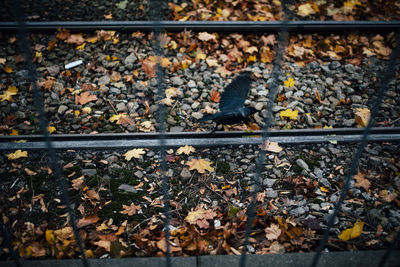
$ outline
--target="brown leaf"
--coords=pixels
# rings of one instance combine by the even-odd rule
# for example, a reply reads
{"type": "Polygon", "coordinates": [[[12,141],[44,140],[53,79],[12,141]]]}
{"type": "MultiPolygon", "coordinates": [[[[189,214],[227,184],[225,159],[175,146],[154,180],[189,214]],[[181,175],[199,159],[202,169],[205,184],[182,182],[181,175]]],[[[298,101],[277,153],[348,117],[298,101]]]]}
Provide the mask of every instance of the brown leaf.
{"type": "Polygon", "coordinates": [[[100,197],[98,193],[94,190],[88,190],[87,189],[86,194],[89,198],[91,200],[100,200],[100,197]]]}
{"type": "Polygon", "coordinates": [[[279,226],[280,225],[275,224],[271,224],[271,226],[266,228],[265,229],[267,239],[272,241],[278,239],[282,232],[279,226]]]}
{"type": "Polygon", "coordinates": [[[93,214],[84,217],[78,220],[77,225],[78,228],[81,228],[86,226],[92,224],[96,223],[99,219],[98,214],[93,214]]]}
{"type": "Polygon", "coordinates": [[[195,152],[195,148],[191,146],[186,145],[182,147],[180,147],[178,148],[177,153],[177,154],[181,154],[183,153],[187,155],[188,155],[193,152],[195,152]]]}
{"type": "Polygon", "coordinates": [[[122,214],[128,214],[126,215],[131,216],[135,214],[137,214],[135,213],[141,209],[141,206],[139,205],[136,206],[134,203],[131,203],[130,206],[124,205],[123,204],[123,209],[125,209],[119,212],[122,214]]]}
{"type": "Polygon", "coordinates": [[[214,170],[214,168],[210,166],[211,164],[212,163],[203,159],[192,159],[185,164],[190,167],[189,170],[193,170],[195,169],[200,173],[204,174],[206,169],[207,170],[212,173],[214,170]]]}
{"type": "Polygon", "coordinates": [[[214,34],[210,34],[206,32],[201,32],[198,34],[198,38],[203,41],[208,41],[212,40],[216,41],[216,36],[214,34]]]}
{"type": "Polygon", "coordinates": [[[71,36],[70,34],[66,40],[67,44],[68,43],[79,45],[83,44],[85,41],[85,40],[82,36],[81,34],[71,34],[71,36]]]}
{"type": "Polygon", "coordinates": [[[220,93],[217,91],[216,90],[212,90],[211,92],[211,96],[210,97],[211,101],[216,102],[214,103],[219,103],[219,102],[221,98],[220,93]]]}
{"type": "Polygon", "coordinates": [[[79,104],[84,105],[92,101],[96,101],[98,99],[96,95],[91,95],[90,92],[87,91],[80,94],[81,95],[76,95],[75,98],[75,104],[79,104]]]}
{"type": "Polygon", "coordinates": [[[260,144],[259,147],[260,148],[263,150],[272,152],[277,153],[281,152],[283,149],[279,145],[277,142],[272,142],[267,139],[264,143],[260,144]]]}
{"type": "Polygon", "coordinates": [[[355,121],[357,122],[358,126],[362,127],[366,127],[368,124],[370,117],[370,110],[367,108],[357,108],[355,114],[355,121]]]}
{"type": "MultiPolygon", "coordinates": [[[[159,249],[165,253],[167,252],[166,246],[166,242],[164,237],[163,239],[159,240],[156,244],[159,249]]],[[[180,247],[173,246],[170,242],[170,244],[169,248],[171,253],[177,252],[181,252],[182,250],[182,248],[180,247]]]]}
{"type": "Polygon", "coordinates": [[[368,191],[370,186],[370,182],[369,181],[365,176],[365,175],[360,172],[358,172],[354,177],[356,180],[355,186],[358,187],[362,187],[366,190],[368,191]]]}

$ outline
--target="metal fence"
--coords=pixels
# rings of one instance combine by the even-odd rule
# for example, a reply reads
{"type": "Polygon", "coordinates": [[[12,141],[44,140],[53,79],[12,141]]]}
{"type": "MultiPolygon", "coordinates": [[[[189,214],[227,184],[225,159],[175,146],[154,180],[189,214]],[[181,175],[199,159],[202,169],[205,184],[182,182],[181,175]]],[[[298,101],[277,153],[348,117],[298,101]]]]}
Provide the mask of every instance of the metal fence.
{"type": "MultiPolygon", "coordinates": [[[[275,23],[225,22],[208,23],[200,22],[164,22],[155,20],[148,22],[83,23],[64,23],[66,27],[79,27],[89,29],[93,27],[108,28],[117,28],[147,30],[153,31],[156,38],[163,29],[175,30],[185,28],[191,28],[200,29],[206,27],[211,30],[226,30],[232,27],[236,30],[251,31],[265,30],[278,31],[279,38],[276,47],[276,54],[268,98],[267,109],[267,114],[264,127],[261,132],[263,141],[270,138],[272,133],[269,129],[273,116],[272,108],[277,95],[278,85],[278,78],[281,72],[283,57],[288,38],[288,32],[294,30],[329,31],[333,30],[370,28],[377,30],[397,30],[397,41],[378,90],[376,99],[371,110],[371,115],[369,123],[363,130],[359,130],[360,138],[358,147],[353,156],[349,167],[346,173],[346,177],[333,213],[330,216],[322,239],[310,266],[317,266],[322,253],[328,241],[329,233],[339,212],[349,190],[349,184],[356,172],[362,154],[367,143],[371,138],[371,134],[379,108],[389,84],[393,77],[395,66],[400,54],[400,43],[398,34],[399,22],[378,23],[360,22],[295,22],[283,21],[275,23]]],[[[82,266],[90,266],[85,254],[84,245],[79,234],[76,219],[62,174],[52,139],[47,131],[48,124],[45,115],[42,98],[36,83],[37,77],[30,50],[27,35],[27,29],[43,30],[62,25],[63,23],[25,23],[18,0],[13,2],[17,23],[2,23],[0,28],[8,30],[17,28],[20,48],[24,55],[29,78],[33,88],[34,102],[39,114],[39,120],[45,147],[48,151],[49,161],[62,193],[61,198],[67,209],[81,256],[82,266]]],[[[171,135],[165,134],[165,113],[164,106],[160,104],[158,110],[158,116],[159,134],[149,136],[159,138],[152,146],[158,149],[161,157],[162,189],[164,196],[164,223],[166,246],[166,265],[171,267],[171,257],[169,240],[170,230],[169,182],[165,174],[167,170],[165,156],[166,147],[171,144],[171,135]]],[[[256,197],[261,184],[261,175],[266,152],[261,150],[257,158],[250,204],[247,208],[247,217],[246,230],[240,262],[241,267],[246,266],[247,250],[252,222],[255,216],[256,197]]],[[[1,219],[0,223],[1,233],[16,266],[23,266],[12,246],[8,232],[1,219]]],[[[157,72],[157,96],[159,100],[164,98],[165,87],[162,68],[158,65],[157,72]]],[[[395,239],[382,257],[378,266],[384,266],[391,252],[395,249],[400,238],[400,232],[398,232],[395,239]]],[[[158,6],[157,1],[151,1],[154,18],[157,18],[158,6]]],[[[155,41],[155,55],[162,56],[162,50],[158,41],[155,41]]],[[[133,140],[129,145],[136,142],[133,140]]]]}

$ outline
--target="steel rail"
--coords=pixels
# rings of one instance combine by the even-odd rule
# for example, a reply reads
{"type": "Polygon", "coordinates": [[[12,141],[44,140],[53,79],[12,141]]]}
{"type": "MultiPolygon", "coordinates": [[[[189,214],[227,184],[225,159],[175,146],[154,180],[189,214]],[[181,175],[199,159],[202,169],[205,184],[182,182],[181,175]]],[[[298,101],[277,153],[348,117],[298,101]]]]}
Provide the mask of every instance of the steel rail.
{"type": "MultiPolygon", "coordinates": [[[[72,149],[76,150],[83,149],[92,149],[96,150],[105,149],[119,149],[140,147],[155,148],[159,147],[158,133],[151,133],[147,134],[139,133],[132,133],[130,134],[110,134],[80,135],[76,134],[70,135],[52,135],[52,142],[55,149],[62,150],[72,149]]],[[[178,147],[186,145],[210,147],[223,146],[256,145],[262,143],[261,131],[256,131],[251,133],[245,132],[218,132],[214,134],[193,132],[171,133],[165,133],[165,147],[178,147]]],[[[281,144],[299,144],[332,143],[356,143],[360,141],[362,136],[362,129],[342,129],[291,130],[279,131],[270,131],[270,135],[269,140],[281,144]]],[[[0,150],[45,150],[46,146],[42,136],[36,135],[28,135],[24,136],[4,136],[0,137],[0,150]],[[26,142],[15,142],[20,140],[26,140],[26,142]]],[[[395,128],[373,128],[368,138],[369,142],[400,142],[400,128],[395,128]]]]}
{"type": "MultiPolygon", "coordinates": [[[[92,31],[97,29],[125,31],[153,31],[154,27],[160,27],[168,31],[179,31],[188,30],[199,31],[236,32],[258,32],[262,31],[277,32],[283,26],[283,22],[279,21],[185,21],[98,21],[30,21],[25,23],[28,31],[55,31],[60,28],[65,28],[74,31],[92,31]]],[[[319,32],[324,31],[328,32],[350,30],[365,31],[369,32],[374,31],[400,31],[400,21],[289,21],[285,26],[289,32],[319,32]]],[[[17,31],[18,27],[18,22],[0,22],[0,31],[17,31]]]]}

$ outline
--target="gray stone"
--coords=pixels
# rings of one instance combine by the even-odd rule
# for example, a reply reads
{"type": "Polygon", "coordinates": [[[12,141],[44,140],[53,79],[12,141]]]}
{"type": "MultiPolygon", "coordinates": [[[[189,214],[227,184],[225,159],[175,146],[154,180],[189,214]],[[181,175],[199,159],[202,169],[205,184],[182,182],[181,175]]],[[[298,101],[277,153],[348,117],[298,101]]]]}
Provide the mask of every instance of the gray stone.
{"type": "Polygon", "coordinates": [[[297,159],[296,162],[296,164],[304,170],[308,172],[310,171],[310,170],[307,164],[304,160],[300,159],[297,159]]]}
{"type": "Polygon", "coordinates": [[[191,106],[187,104],[183,104],[181,108],[182,110],[187,111],[191,109],[191,106]]]}
{"type": "Polygon", "coordinates": [[[97,174],[97,170],[95,169],[83,169],[81,170],[82,174],[82,175],[86,176],[91,177],[97,174]]]}
{"type": "Polygon", "coordinates": [[[118,190],[130,193],[137,193],[137,190],[131,185],[125,184],[121,184],[118,188],[118,190]]]}
{"type": "Polygon", "coordinates": [[[332,154],[336,155],[342,152],[338,149],[333,147],[329,147],[328,149],[330,150],[332,154]]]}
{"type": "Polygon", "coordinates": [[[63,114],[68,110],[68,106],[64,105],[60,105],[57,112],[59,113],[57,114],[63,114]]]}
{"type": "Polygon", "coordinates": [[[123,102],[119,103],[116,105],[116,108],[119,113],[120,112],[125,112],[127,111],[127,107],[126,107],[125,103],[121,103],[123,102]]]}
{"type": "Polygon", "coordinates": [[[183,80],[178,76],[174,76],[176,77],[172,77],[171,80],[173,84],[173,85],[177,85],[179,86],[183,84],[183,80]]]}
{"type": "Polygon", "coordinates": [[[180,174],[181,177],[184,178],[189,178],[191,177],[191,173],[190,172],[187,168],[183,168],[180,174]]]}
{"type": "Polygon", "coordinates": [[[289,213],[291,216],[297,217],[302,215],[305,214],[306,211],[305,210],[303,207],[297,207],[297,208],[290,210],[289,213]]]}
{"type": "Polygon", "coordinates": [[[26,114],[25,113],[20,111],[16,111],[15,113],[15,117],[18,119],[25,119],[26,118],[26,114]]]}
{"type": "Polygon", "coordinates": [[[257,103],[254,108],[259,111],[263,109],[264,107],[264,103],[257,103]]]}
{"type": "Polygon", "coordinates": [[[60,69],[60,67],[58,66],[49,66],[51,67],[47,67],[47,69],[48,71],[51,76],[55,76],[59,73],[60,69]]]}
{"type": "Polygon", "coordinates": [[[137,61],[137,57],[136,57],[135,53],[131,53],[130,55],[125,58],[124,63],[126,65],[130,65],[136,62],[137,61]]]}
{"type": "Polygon", "coordinates": [[[331,62],[330,67],[330,69],[334,70],[340,67],[341,66],[340,62],[336,61],[332,61],[334,62],[331,62]]]}
{"type": "Polygon", "coordinates": [[[110,77],[107,75],[105,75],[101,77],[98,79],[98,84],[101,85],[108,85],[110,82],[110,77]]]}
{"type": "Polygon", "coordinates": [[[197,119],[201,119],[203,116],[204,115],[200,112],[194,112],[191,114],[193,118],[197,119]]]}
{"type": "Polygon", "coordinates": [[[140,179],[144,176],[142,171],[139,170],[135,172],[134,175],[138,178],[140,179]]]}
{"type": "Polygon", "coordinates": [[[267,188],[266,193],[266,197],[271,198],[276,198],[278,196],[278,192],[274,190],[270,189],[267,188]]]}
{"type": "Polygon", "coordinates": [[[267,187],[271,187],[275,184],[276,180],[277,179],[273,179],[268,178],[264,179],[263,184],[267,186],[267,187]]]}
{"type": "Polygon", "coordinates": [[[195,88],[196,86],[196,82],[192,80],[190,80],[187,85],[188,85],[189,88],[195,88]]]}
{"type": "Polygon", "coordinates": [[[352,127],[355,123],[355,119],[347,119],[349,120],[345,120],[343,123],[344,126],[348,127],[352,127]]]}
{"type": "Polygon", "coordinates": [[[183,132],[184,128],[185,127],[179,126],[174,126],[170,128],[170,132],[183,132]]]}

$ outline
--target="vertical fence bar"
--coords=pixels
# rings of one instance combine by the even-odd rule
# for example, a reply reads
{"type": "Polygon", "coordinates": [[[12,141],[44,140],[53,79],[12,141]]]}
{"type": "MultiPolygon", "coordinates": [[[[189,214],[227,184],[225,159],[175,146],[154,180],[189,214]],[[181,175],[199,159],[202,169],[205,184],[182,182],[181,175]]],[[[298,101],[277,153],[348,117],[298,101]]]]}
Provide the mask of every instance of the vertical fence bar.
{"type": "Polygon", "coordinates": [[[377,98],[371,110],[371,115],[368,124],[363,133],[362,138],[358,147],[356,151],[353,156],[344,184],[341,191],[339,199],[335,206],[334,212],[330,217],[328,221],[326,230],[319,246],[316,253],[310,266],[315,267],[319,260],[322,252],[328,240],[329,232],[333,225],[335,217],[337,216],[346,196],[349,189],[350,182],[356,172],[360,158],[367,143],[367,138],[370,133],[371,129],[375,123],[375,119],[379,111],[380,106],[386,92],[389,86],[389,84],[394,75],[395,71],[395,66],[399,56],[400,48],[400,44],[399,35],[397,32],[395,49],[392,52],[390,61],[387,65],[377,93],[377,98]]]}
{"type": "Polygon", "coordinates": [[[82,257],[82,263],[85,267],[89,267],[89,265],[85,253],[83,243],[79,234],[79,230],[76,224],[76,220],[73,209],[70,204],[70,199],[61,173],[61,169],[59,165],[55,150],[52,144],[47,128],[48,124],[45,115],[42,98],[38,89],[36,81],[37,76],[35,67],[32,62],[31,52],[26,30],[23,12],[20,5],[19,0],[15,0],[13,3],[13,9],[19,26],[18,30],[19,44],[21,50],[24,55],[26,66],[28,70],[28,77],[33,87],[34,103],[39,114],[39,120],[42,133],[47,147],[50,164],[60,188],[61,192],[61,198],[67,208],[67,211],[70,218],[70,223],[73,229],[77,244],[78,244],[79,250],[82,257]]]}
{"type": "Polygon", "coordinates": [[[14,250],[12,244],[5,226],[2,219],[0,219],[0,230],[2,237],[3,235],[3,240],[5,244],[8,248],[10,252],[12,258],[14,262],[17,267],[22,267],[21,262],[17,254],[14,250]]]}
{"type": "MultiPolygon", "coordinates": [[[[272,72],[272,77],[271,82],[268,87],[269,91],[267,98],[267,111],[265,119],[265,122],[262,133],[262,142],[264,143],[270,136],[269,128],[273,120],[273,113],[272,109],[278,92],[279,86],[278,82],[282,67],[285,50],[288,39],[288,22],[285,14],[287,14],[286,5],[287,1],[282,1],[283,23],[278,34],[278,42],[276,46],[276,51],[274,65],[272,72]]],[[[247,210],[247,218],[245,236],[242,253],[240,258],[239,267],[246,267],[246,262],[247,248],[253,221],[255,214],[256,197],[259,190],[262,178],[262,173],[265,159],[266,151],[260,149],[256,162],[256,170],[253,187],[251,194],[251,200],[247,210]]]]}
{"type": "Polygon", "coordinates": [[[389,247],[385,252],[383,256],[382,256],[380,261],[378,265],[378,267],[384,267],[386,262],[390,256],[390,255],[393,251],[399,242],[400,240],[400,231],[398,231],[395,238],[389,247]]]}
{"type": "Polygon", "coordinates": [[[160,44],[160,39],[159,39],[162,28],[162,24],[159,19],[161,16],[161,2],[154,0],[150,0],[150,16],[153,22],[154,44],[155,55],[156,55],[158,59],[156,65],[156,69],[157,89],[155,98],[158,103],[157,118],[156,117],[159,130],[159,149],[161,169],[162,184],[162,188],[164,204],[164,227],[165,231],[166,253],[166,265],[167,267],[171,266],[170,243],[169,245],[170,231],[170,215],[169,192],[169,188],[168,179],[166,175],[167,169],[165,155],[166,157],[165,148],[165,133],[166,129],[165,122],[165,108],[161,101],[165,96],[164,74],[160,64],[160,58],[163,54],[162,48],[160,44]]]}

